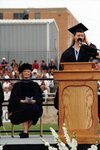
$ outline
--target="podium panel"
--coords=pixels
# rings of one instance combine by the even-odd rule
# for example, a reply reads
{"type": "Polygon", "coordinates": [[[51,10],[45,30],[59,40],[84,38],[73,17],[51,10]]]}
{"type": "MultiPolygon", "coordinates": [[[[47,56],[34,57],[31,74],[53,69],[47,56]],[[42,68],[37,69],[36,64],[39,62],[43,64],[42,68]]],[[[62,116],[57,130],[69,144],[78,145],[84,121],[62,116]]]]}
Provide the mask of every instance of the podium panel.
{"type": "Polygon", "coordinates": [[[54,74],[54,79],[58,80],[59,98],[59,135],[63,141],[65,141],[62,128],[64,122],[66,124],[68,131],[71,137],[75,136],[73,135],[75,134],[77,138],[78,143],[81,144],[91,144],[96,143],[99,137],[98,132],[98,103],[97,86],[97,82],[100,78],[100,71],[92,69],[90,70],[84,69],[80,70],[71,70],[55,71],[54,74]]]}

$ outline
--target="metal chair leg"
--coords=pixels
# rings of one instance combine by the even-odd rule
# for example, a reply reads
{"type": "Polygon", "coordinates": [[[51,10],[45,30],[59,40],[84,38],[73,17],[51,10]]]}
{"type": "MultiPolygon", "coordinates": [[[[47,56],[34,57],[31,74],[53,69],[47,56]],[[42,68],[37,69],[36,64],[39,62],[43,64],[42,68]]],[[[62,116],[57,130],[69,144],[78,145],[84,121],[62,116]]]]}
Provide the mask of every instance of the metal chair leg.
{"type": "Polygon", "coordinates": [[[43,137],[43,128],[42,119],[42,115],[40,118],[40,136],[43,137]]]}
{"type": "Polygon", "coordinates": [[[11,124],[11,136],[13,139],[14,135],[14,126],[15,125],[11,124]]]}

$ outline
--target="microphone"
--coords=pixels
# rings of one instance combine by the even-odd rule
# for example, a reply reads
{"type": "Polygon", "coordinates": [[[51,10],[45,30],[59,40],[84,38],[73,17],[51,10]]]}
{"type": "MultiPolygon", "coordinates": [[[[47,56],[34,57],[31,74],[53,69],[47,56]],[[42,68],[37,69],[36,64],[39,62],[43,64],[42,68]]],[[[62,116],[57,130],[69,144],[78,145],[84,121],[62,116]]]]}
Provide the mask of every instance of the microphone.
{"type": "Polygon", "coordinates": [[[79,39],[77,40],[79,44],[79,48],[82,44],[82,39],[81,38],[77,38],[79,39]]]}

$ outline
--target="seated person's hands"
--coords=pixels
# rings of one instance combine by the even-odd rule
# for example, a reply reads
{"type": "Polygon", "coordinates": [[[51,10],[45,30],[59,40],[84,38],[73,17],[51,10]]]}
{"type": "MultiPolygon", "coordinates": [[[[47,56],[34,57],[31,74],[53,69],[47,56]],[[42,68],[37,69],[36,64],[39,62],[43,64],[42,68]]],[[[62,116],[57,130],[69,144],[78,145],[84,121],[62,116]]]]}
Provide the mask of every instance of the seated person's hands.
{"type": "Polygon", "coordinates": [[[28,100],[28,104],[32,104],[36,103],[36,100],[28,100]]]}
{"type": "Polygon", "coordinates": [[[29,98],[30,97],[25,97],[25,100],[20,100],[21,103],[23,103],[33,104],[37,101],[32,99],[34,98],[33,97],[29,98]]]}

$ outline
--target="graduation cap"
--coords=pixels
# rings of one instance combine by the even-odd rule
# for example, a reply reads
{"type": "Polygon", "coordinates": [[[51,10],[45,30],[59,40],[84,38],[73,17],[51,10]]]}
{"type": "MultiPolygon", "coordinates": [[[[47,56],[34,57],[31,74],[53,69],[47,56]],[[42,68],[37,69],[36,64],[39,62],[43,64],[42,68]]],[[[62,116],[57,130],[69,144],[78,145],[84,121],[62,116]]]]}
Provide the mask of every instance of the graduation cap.
{"type": "Polygon", "coordinates": [[[21,73],[25,70],[27,69],[31,71],[32,71],[32,65],[27,63],[22,64],[19,68],[18,67],[19,73],[21,73]]]}
{"type": "Polygon", "coordinates": [[[88,28],[86,27],[81,23],[78,24],[68,29],[71,33],[75,35],[77,31],[78,32],[84,32],[88,30],[88,28]]]}

